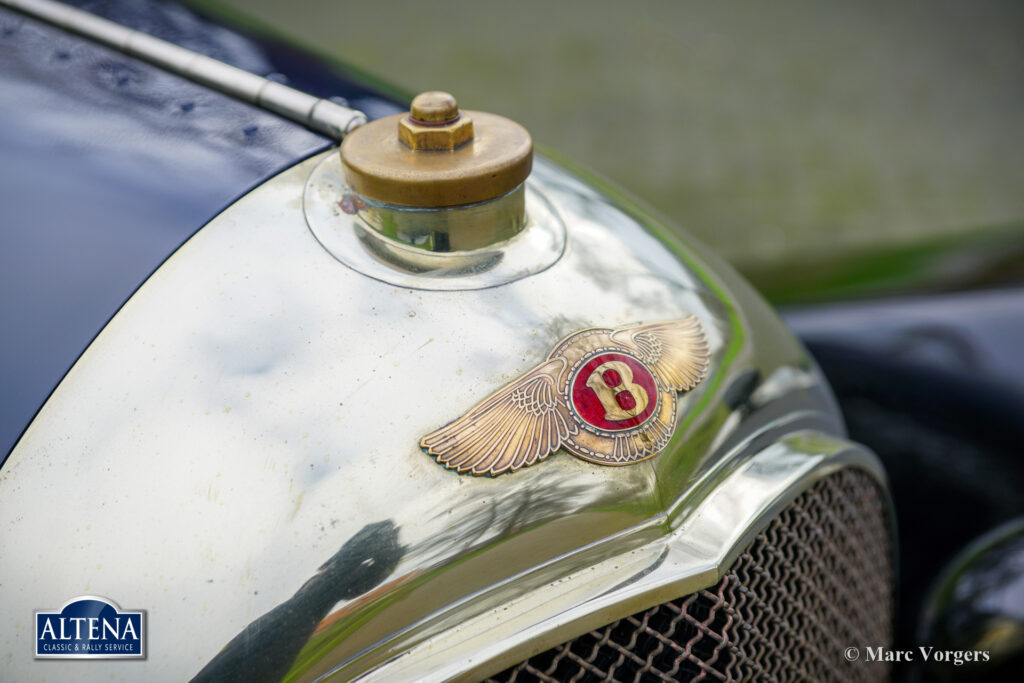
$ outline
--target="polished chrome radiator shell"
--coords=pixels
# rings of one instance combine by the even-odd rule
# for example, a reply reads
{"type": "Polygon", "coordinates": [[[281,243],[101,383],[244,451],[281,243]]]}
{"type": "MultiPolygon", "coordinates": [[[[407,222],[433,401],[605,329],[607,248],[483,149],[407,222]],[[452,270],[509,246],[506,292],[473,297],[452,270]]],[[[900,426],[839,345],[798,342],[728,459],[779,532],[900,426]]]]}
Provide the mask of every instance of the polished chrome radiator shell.
{"type": "Polygon", "coordinates": [[[861,470],[850,468],[826,477],[798,497],[754,540],[717,585],[620,620],[537,655],[489,679],[497,682],[636,681],[879,681],[888,679],[888,666],[883,662],[849,662],[843,655],[847,647],[890,644],[893,601],[890,527],[885,495],[874,479],[861,470]]]}

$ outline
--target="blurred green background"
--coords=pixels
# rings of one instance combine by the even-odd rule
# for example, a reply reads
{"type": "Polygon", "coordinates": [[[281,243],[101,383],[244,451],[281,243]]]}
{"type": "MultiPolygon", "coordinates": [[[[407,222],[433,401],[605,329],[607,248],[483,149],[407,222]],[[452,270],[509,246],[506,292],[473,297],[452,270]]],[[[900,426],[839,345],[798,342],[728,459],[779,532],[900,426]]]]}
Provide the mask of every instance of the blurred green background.
{"type": "MultiPolygon", "coordinates": [[[[289,0],[219,0],[198,5],[248,15],[269,29],[342,60],[411,92],[440,88],[454,93],[463,107],[498,112],[525,124],[537,141],[617,182],[673,219],[766,286],[785,287],[783,274],[793,266],[826,279],[873,276],[899,280],[911,268],[926,269],[933,279],[965,267],[965,243],[979,245],[986,258],[998,258],[1024,242],[1024,3],[1018,1],[932,2],[816,2],[808,0],[699,2],[595,0],[491,2],[456,0],[439,2],[289,0]],[[959,250],[957,259],[947,257],[952,244],[959,250]]],[[[800,299],[800,291],[778,291],[776,298],[800,299]]]]}

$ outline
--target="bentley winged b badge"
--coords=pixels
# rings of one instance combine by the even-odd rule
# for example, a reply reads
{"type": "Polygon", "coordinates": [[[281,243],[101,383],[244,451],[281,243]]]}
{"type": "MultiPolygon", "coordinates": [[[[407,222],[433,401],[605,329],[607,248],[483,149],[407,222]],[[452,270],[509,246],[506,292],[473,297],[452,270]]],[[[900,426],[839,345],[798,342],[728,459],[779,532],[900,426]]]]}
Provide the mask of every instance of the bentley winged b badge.
{"type": "Polygon", "coordinates": [[[677,392],[686,392],[697,386],[707,373],[709,354],[707,337],[699,320],[692,315],[684,319],[620,329],[586,329],[565,337],[549,355],[547,360],[491,395],[461,417],[422,438],[420,445],[448,469],[480,475],[495,475],[535,464],[561,447],[582,459],[605,465],[627,465],[653,457],[666,446],[676,427],[677,392]]]}

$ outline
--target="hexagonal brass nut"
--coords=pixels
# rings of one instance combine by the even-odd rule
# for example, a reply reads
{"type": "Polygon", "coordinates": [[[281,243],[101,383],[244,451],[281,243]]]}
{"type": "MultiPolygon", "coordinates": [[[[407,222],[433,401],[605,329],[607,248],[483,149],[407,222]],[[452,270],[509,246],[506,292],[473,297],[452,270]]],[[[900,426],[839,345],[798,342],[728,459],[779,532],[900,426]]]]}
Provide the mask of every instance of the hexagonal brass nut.
{"type": "Polygon", "coordinates": [[[398,125],[398,135],[401,142],[413,150],[453,150],[473,139],[473,126],[472,119],[463,112],[458,118],[451,122],[443,125],[422,125],[414,121],[411,116],[405,116],[400,119],[398,125]]]}

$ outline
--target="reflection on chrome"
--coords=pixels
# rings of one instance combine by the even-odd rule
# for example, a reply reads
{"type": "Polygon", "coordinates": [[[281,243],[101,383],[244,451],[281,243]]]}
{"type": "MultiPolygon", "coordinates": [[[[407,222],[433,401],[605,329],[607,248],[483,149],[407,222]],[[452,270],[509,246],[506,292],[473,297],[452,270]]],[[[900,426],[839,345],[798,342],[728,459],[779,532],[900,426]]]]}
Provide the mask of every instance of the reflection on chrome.
{"type": "MultiPolygon", "coordinates": [[[[26,622],[34,610],[80,593],[116,586],[119,602],[150,610],[150,657],[132,669],[144,679],[218,678],[258,646],[266,671],[308,681],[319,677],[439,680],[497,672],[527,649],[543,648],[642,608],[714,583],[738,552],[784,503],[829,471],[855,465],[884,480],[872,455],[846,441],[830,392],[804,351],[761,299],[726,266],[672,237],[653,219],[623,200],[612,200],[541,157],[526,190],[531,220],[551,220],[547,240],[526,252],[517,276],[439,292],[413,273],[380,276],[341,261],[316,224],[332,210],[314,206],[312,186],[336,151],[328,151],[284,172],[237,201],[174,254],[126,304],[75,365],[33,422],[0,474],[0,547],[19,550],[0,554],[0,612],[26,622]],[[708,335],[708,376],[681,400],[676,429],[663,453],[629,467],[598,467],[562,452],[512,475],[468,478],[442,468],[418,446],[421,438],[541,361],[561,338],[586,327],[614,328],[696,315],[708,335]]],[[[105,680],[102,670],[53,661],[54,677],[105,680]]],[[[10,651],[31,651],[28,628],[10,632],[10,651]]],[[[14,680],[33,675],[15,661],[3,663],[14,680]]]]}

